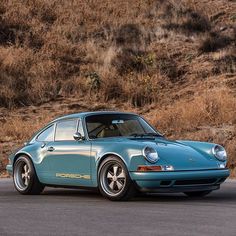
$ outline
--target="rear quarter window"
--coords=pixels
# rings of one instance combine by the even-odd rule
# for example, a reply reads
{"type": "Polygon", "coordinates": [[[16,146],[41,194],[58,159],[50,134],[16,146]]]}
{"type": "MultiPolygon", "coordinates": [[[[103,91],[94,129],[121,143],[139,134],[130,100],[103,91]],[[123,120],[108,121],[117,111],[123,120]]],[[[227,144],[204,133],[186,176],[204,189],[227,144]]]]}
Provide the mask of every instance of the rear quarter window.
{"type": "Polygon", "coordinates": [[[37,138],[38,141],[53,141],[54,131],[54,125],[51,126],[47,128],[38,135],[37,138]]]}

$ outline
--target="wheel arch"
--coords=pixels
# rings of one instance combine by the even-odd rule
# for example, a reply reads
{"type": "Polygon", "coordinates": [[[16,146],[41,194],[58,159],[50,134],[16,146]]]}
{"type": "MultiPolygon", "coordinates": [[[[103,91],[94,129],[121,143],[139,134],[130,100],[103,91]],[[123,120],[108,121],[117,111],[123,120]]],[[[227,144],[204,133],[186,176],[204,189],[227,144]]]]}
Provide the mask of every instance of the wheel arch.
{"type": "Polygon", "coordinates": [[[101,156],[98,160],[97,167],[97,174],[99,170],[99,168],[100,166],[103,161],[107,158],[111,156],[114,156],[118,158],[124,163],[128,170],[128,168],[127,164],[124,158],[120,155],[116,153],[110,152],[108,153],[106,153],[101,156]]]}
{"type": "Polygon", "coordinates": [[[34,167],[34,163],[31,155],[25,152],[19,152],[18,154],[17,152],[13,159],[13,167],[15,163],[18,158],[23,155],[28,157],[32,163],[34,167]]]}
{"type": "Polygon", "coordinates": [[[37,177],[38,179],[38,173],[34,162],[32,157],[29,153],[25,152],[19,152],[17,153],[16,153],[13,159],[12,168],[13,166],[13,173],[14,171],[14,165],[16,161],[19,157],[23,156],[27,157],[32,164],[34,170],[37,177]]]}

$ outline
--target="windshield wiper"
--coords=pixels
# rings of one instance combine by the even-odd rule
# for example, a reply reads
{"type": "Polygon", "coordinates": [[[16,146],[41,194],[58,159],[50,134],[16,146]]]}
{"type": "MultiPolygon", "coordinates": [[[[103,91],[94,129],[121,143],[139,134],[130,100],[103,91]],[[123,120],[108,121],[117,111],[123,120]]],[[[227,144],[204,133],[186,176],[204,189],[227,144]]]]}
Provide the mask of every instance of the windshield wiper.
{"type": "Polygon", "coordinates": [[[163,137],[163,135],[156,133],[146,133],[145,136],[152,136],[159,137],[163,137]]]}
{"type": "Polygon", "coordinates": [[[133,133],[128,136],[140,137],[143,137],[145,135],[142,133],[133,133]]]}
{"type": "Polygon", "coordinates": [[[133,134],[130,134],[130,136],[139,137],[156,136],[154,137],[163,137],[163,136],[157,133],[131,133],[133,134]]]}

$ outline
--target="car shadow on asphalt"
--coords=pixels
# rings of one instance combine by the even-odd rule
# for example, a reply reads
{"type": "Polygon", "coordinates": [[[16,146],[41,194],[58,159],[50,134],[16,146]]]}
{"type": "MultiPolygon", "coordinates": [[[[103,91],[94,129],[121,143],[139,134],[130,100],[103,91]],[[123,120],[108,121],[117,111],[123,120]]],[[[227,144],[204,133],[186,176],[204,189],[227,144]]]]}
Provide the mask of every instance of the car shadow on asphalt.
{"type": "Polygon", "coordinates": [[[223,202],[221,201],[230,202],[234,202],[235,204],[236,198],[236,193],[231,195],[225,195],[227,196],[212,193],[207,196],[201,197],[189,197],[185,195],[180,193],[181,194],[148,194],[145,196],[139,197],[139,196],[132,199],[132,201],[149,202],[197,202],[201,201],[214,202],[223,202]]]}
{"type": "MultiPolygon", "coordinates": [[[[83,199],[95,201],[108,201],[97,191],[86,190],[78,189],[56,188],[46,187],[44,191],[41,195],[33,195],[35,196],[27,195],[20,195],[14,188],[13,184],[8,184],[11,182],[9,181],[6,182],[2,181],[0,194],[0,198],[4,198],[8,199],[15,198],[23,200],[23,199],[27,200],[32,198],[36,199],[47,198],[53,199],[57,198],[61,200],[67,201],[72,199],[76,201],[76,199],[81,200],[83,199]]],[[[236,189],[234,184],[225,183],[220,190],[214,191],[210,194],[204,197],[200,198],[190,198],[185,195],[181,193],[172,193],[164,194],[166,193],[150,194],[139,194],[135,197],[129,200],[131,202],[175,202],[191,202],[213,202],[211,203],[220,202],[218,203],[227,202],[235,204],[236,200],[236,189]]]]}
{"type": "MultiPolygon", "coordinates": [[[[174,193],[166,194],[162,193],[144,194],[140,193],[136,196],[129,200],[129,201],[134,202],[193,202],[201,200],[201,201],[214,202],[224,201],[227,202],[235,202],[236,200],[236,191],[229,191],[225,192],[221,190],[222,191],[216,191],[204,197],[189,197],[185,195],[182,193],[174,193]]],[[[58,189],[48,188],[43,192],[42,196],[53,197],[53,196],[71,198],[78,198],[78,199],[82,198],[102,200],[105,199],[98,191],[85,190],[81,190],[75,189],[77,190],[65,189],[58,189]]]]}

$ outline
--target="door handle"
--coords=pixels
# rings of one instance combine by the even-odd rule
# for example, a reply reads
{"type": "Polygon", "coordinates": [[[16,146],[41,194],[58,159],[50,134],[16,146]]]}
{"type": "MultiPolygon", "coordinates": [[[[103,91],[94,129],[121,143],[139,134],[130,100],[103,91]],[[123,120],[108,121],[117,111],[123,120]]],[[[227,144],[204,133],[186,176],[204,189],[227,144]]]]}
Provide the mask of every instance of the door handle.
{"type": "Polygon", "coordinates": [[[46,143],[42,143],[41,148],[44,148],[46,145],[46,143]]]}
{"type": "Polygon", "coordinates": [[[48,149],[46,150],[51,152],[55,150],[55,148],[51,146],[47,148],[48,149]]]}

